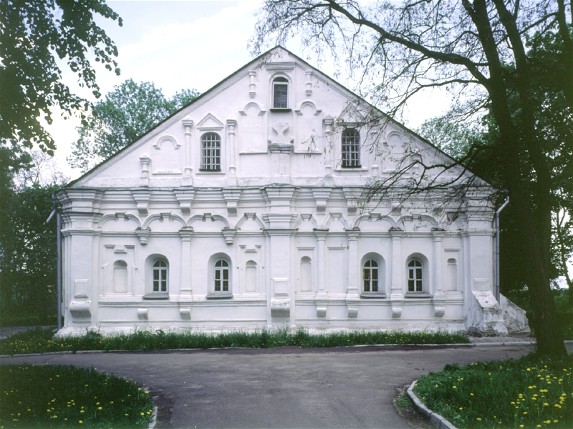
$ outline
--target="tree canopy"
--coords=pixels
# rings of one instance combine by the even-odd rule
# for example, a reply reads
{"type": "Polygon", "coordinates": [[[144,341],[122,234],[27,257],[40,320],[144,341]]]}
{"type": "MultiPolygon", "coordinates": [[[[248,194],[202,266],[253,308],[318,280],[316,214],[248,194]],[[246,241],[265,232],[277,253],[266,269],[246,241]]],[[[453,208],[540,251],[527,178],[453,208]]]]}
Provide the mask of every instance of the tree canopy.
{"type": "Polygon", "coordinates": [[[79,85],[86,88],[99,98],[99,87],[96,81],[94,63],[100,63],[107,69],[119,75],[119,69],[116,61],[117,51],[115,44],[95,22],[96,15],[116,21],[122,26],[122,19],[102,0],[81,1],[63,0],[3,0],[0,4],[0,77],[2,100],[0,104],[0,139],[14,141],[29,147],[36,145],[51,153],[55,147],[54,141],[42,126],[42,121],[52,123],[53,108],[59,108],[66,116],[90,106],[85,98],[72,92],[69,86],[62,81],[64,64],[76,75],[79,85]]]}
{"type": "Polygon", "coordinates": [[[73,144],[73,150],[68,160],[72,166],[86,171],[98,163],[114,154],[175,112],[198,97],[199,93],[195,90],[180,90],[170,99],[166,98],[160,89],[150,82],[142,82],[138,83],[130,79],[117,86],[100,101],[95,104],[90,115],[78,129],[79,137],[73,144]]]}
{"type": "Polygon", "coordinates": [[[564,0],[493,0],[379,1],[365,4],[357,1],[317,0],[267,0],[259,19],[254,46],[257,51],[270,40],[271,44],[284,43],[291,37],[298,37],[318,55],[328,50],[339,62],[346,61],[370,101],[395,115],[413,96],[426,88],[442,88],[450,92],[455,104],[463,105],[467,118],[485,110],[488,115],[488,141],[474,146],[476,156],[484,149],[495,153],[499,163],[499,182],[514,204],[522,259],[533,309],[532,321],[539,354],[563,355],[565,350],[550,288],[551,217],[556,189],[563,180],[573,178],[567,168],[562,175],[558,166],[571,151],[570,139],[555,146],[541,121],[544,104],[535,99],[536,74],[553,77],[552,83],[544,88],[563,107],[559,116],[545,116],[555,126],[571,124],[573,111],[573,39],[568,26],[571,22],[571,5],[564,0]],[[552,39],[560,41],[556,57],[566,72],[556,74],[550,61],[536,60],[535,45],[550,43],[552,39]]]}

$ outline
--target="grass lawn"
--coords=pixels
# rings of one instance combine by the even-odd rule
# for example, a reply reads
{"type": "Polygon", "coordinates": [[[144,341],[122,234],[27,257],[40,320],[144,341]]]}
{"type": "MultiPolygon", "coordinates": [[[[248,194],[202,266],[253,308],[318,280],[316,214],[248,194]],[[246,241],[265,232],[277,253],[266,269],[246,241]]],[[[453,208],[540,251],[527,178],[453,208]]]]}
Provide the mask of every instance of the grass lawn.
{"type": "Polygon", "coordinates": [[[147,392],[132,382],[119,378],[102,374],[92,369],[83,369],[66,366],[29,366],[1,365],[0,370],[0,428],[36,428],[55,427],[124,428],[147,427],[152,417],[152,402],[147,392]]]}
{"type": "Polygon", "coordinates": [[[417,396],[432,410],[440,414],[459,428],[501,428],[506,429],[517,428],[573,428],[573,356],[560,360],[541,360],[532,355],[516,360],[510,360],[476,363],[462,367],[448,364],[442,372],[430,374],[419,379],[414,390],[417,396]]]}
{"type": "MultiPolygon", "coordinates": [[[[441,372],[422,377],[417,383],[416,393],[427,406],[461,428],[573,428],[573,356],[559,361],[540,360],[533,355],[521,359],[472,364],[464,367],[449,365],[441,372]]],[[[147,393],[130,382],[101,374],[95,371],[61,367],[0,366],[0,427],[79,427],[129,427],[146,426],[150,418],[152,406],[147,393]]],[[[157,350],[166,349],[238,347],[263,348],[287,346],[310,347],[328,347],[367,344],[441,344],[470,342],[464,335],[444,333],[352,332],[312,335],[303,330],[260,331],[255,333],[235,332],[225,334],[145,332],[107,337],[94,332],[78,337],[54,338],[50,331],[37,330],[16,335],[0,341],[0,354],[40,353],[44,352],[90,350],[157,350]]]]}

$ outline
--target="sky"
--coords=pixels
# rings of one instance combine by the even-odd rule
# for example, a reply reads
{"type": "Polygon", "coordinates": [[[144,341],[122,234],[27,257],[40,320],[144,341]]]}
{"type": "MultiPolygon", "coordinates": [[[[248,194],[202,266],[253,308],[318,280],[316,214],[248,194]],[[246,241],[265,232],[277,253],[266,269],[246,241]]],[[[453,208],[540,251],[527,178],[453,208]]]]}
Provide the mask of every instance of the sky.
{"type": "MultiPolygon", "coordinates": [[[[253,59],[248,41],[254,37],[257,11],[263,6],[263,0],[108,0],[107,4],[123,18],[123,26],[119,27],[116,22],[102,18],[97,21],[115,43],[119,52],[117,60],[121,69],[120,77],[103,69],[97,69],[97,81],[104,95],[122,82],[130,78],[137,82],[152,81],[168,98],[181,89],[195,89],[202,93],[209,89],[253,59]]],[[[58,167],[71,179],[78,177],[80,172],[69,167],[66,158],[70,153],[72,144],[77,138],[76,128],[79,124],[77,120],[64,120],[59,118],[49,129],[57,144],[56,159],[58,167]]],[[[430,103],[421,103],[411,108],[411,115],[407,118],[406,125],[413,127],[420,125],[423,120],[436,115],[436,98],[430,103]],[[431,104],[431,110],[424,107],[431,104]]],[[[312,58],[306,58],[296,40],[292,40],[286,47],[313,65],[312,58]]],[[[320,69],[328,75],[333,76],[336,64],[322,64],[320,69]]],[[[73,89],[76,78],[71,72],[66,72],[63,78],[73,89]]],[[[354,91],[353,82],[347,81],[341,76],[339,82],[354,91]]]]}

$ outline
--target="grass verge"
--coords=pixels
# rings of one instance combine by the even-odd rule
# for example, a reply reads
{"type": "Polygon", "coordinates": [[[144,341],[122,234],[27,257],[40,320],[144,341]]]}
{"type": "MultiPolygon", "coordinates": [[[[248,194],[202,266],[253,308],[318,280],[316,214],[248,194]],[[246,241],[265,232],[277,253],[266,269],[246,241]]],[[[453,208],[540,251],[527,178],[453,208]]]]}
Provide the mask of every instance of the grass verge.
{"type": "Polygon", "coordinates": [[[108,428],[147,427],[152,417],[152,402],[147,392],[132,382],[119,378],[99,373],[93,369],[84,369],[65,366],[25,366],[1,365],[0,370],[0,428],[36,428],[55,427],[59,428],[72,427],[108,428]]]}
{"type": "Polygon", "coordinates": [[[94,350],[129,350],[200,349],[237,347],[248,348],[269,348],[290,346],[307,347],[328,347],[362,345],[389,344],[412,345],[468,343],[469,339],[465,335],[445,332],[368,332],[360,331],[320,334],[310,334],[304,330],[291,331],[281,330],[250,332],[237,331],[215,335],[204,333],[167,333],[162,331],[150,332],[139,332],[129,335],[103,336],[96,332],[89,332],[84,335],[64,338],[55,338],[50,331],[37,330],[15,335],[0,341],[0,354],[8,355],[65,351],[94,350]]]}
{"type": "Polygon", "coordinates": [[[573,428],[573,356],[558,360],[541,360],[532,355],[516,360],[511,360],[475,363],[465,366],[447,365],[442,372],[430,374],[419,379],[415,388],[415,393],[429,408],[443,416],[456,426],[462,428],[517,428],[573,428]]]}

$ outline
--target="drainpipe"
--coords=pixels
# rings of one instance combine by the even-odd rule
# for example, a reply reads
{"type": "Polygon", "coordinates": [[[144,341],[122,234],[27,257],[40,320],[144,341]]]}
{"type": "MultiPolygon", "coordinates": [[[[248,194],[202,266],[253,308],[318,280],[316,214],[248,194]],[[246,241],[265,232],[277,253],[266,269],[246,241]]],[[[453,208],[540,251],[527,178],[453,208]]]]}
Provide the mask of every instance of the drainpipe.
{"type": "Polygon", "coordinates": [[[495,297],[499,304],[500,302],[500,215],[502,211],[507,205],[509,202],[509,197],[506,197],[503,203],[496,211],[494,220],[495,224],[495,249],[494,254],[495,262],[494,260],[495,272],[495,297]]]}
{"type": "Polygon", "coordinates": [[[56,211],[56,219],[57,241],[56,239],[57,247],[57,327],[58,331],[62,329],[62,247],[61,224],[61,214],[59,209],[55,207],[56,211]]]}
{"type": "Polygon", "coordinates": [[[58,208],[58,204],[57,199],[54,194],[52,198],[53,205],[54,207],[48,218],[45,222],[46,224],[50,222],[54,215],[56,216],[56,236],[57,258],[57,277],[56,281],[57,291],[57,326],[58,332],[62,327],[62,316],[61,312],[62,294],[62,263],[61,240],[61,214],[58,208]]]}

